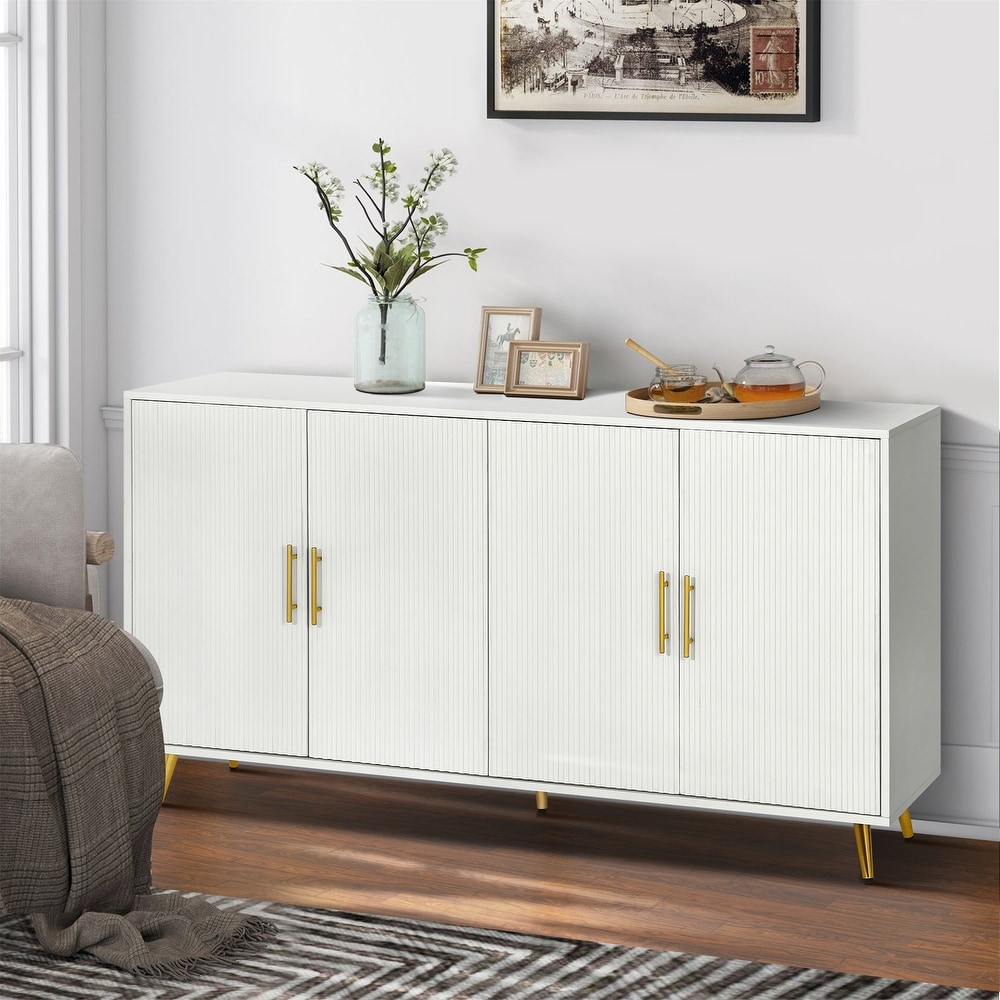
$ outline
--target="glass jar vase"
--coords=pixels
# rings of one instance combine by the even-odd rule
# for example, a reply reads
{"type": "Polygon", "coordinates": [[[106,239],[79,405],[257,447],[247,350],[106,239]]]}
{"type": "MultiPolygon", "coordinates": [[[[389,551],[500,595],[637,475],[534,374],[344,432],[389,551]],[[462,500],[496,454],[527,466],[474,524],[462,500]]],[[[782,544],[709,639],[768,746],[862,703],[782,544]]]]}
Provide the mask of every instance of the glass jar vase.
{"type": "Polygon", "coordinates": [[[409,393],[423,390],[425,386],[425,315],[423,309],[406,293],[392,297],[372,296],[356,315],[354,385],[358,391],[373,393],[409,393]]]}

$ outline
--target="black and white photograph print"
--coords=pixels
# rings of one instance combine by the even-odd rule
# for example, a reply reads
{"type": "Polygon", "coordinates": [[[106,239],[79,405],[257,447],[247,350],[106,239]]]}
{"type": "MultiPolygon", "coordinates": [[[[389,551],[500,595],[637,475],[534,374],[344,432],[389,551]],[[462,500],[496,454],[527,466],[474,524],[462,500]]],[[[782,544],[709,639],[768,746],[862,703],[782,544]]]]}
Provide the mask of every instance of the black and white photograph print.
{"type": "Polygon", "coordinates": [[[774,121],[819,121],[819,0],[487,0],[488,72],[488,117],[774,121]]]}
{"type": "Polygon", "coordinates": [[[478,392],[488,392],[503,393],[506,381],[509,346],[512,341],[538,340],[540,332],[541,307],[483,307],[479,359],[474,390],[478,392]]]}

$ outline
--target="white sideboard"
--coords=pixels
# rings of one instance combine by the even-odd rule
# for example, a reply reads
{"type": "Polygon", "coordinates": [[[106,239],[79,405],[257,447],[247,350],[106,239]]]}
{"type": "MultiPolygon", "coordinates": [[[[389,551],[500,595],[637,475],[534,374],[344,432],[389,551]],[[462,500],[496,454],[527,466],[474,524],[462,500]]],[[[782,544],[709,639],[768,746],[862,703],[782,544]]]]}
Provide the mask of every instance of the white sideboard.
{"type": "Polygon", "coordinates": [[[764,421],[672,420],[629,415],[621,392],[593,392],[583,401],[480,395],[464,384],[431,384],[417,395],[379,396],[357,393],[349,378],[223,373],[128,392],[125,399],[125,624],[158,658],[165,680],[162,714],[168,753],[628,800],[854,824],[863,878],[873,878],[869,829],[894,825],[938,774],[940,765],[940,412],[931,405],[828,402],[810,413],[764,421]]]}

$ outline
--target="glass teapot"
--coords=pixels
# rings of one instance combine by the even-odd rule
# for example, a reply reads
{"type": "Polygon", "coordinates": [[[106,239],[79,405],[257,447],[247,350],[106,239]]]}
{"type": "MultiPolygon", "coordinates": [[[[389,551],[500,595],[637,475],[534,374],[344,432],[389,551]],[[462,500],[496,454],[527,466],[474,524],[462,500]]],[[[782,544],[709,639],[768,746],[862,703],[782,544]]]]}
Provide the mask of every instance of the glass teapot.
{"type": "Polygon", "coordinates": [[[805,365],[812,365],[819,369],[820,377],[812,392],[818,392],[825,379],[825,368],[817,361],[803,361],[797,364],[791,357],[775,353],[773,345],[766,345],[765,352],[745,359],[745,365],[727,387],[739,402],[751,402],[792,399],[804,396],[806,391],[806,382],[800,368],[805,365]]]}

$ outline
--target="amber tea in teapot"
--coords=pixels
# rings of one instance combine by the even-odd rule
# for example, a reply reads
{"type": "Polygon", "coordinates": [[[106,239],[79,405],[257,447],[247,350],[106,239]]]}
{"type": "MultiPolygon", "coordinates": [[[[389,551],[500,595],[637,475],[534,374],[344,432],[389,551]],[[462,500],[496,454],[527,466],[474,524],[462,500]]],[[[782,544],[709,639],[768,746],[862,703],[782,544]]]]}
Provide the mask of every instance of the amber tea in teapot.
{"type": "Polygon", "coordinates": [[[805,393],[805,384],[781,384],[777,383],[760,385],[736,383],[734,387],[736,399],[740,402],[751,402],[789,399],[802,397],[805,393]]]}
{"type": "Polygon", "coordinates": [[[733,378],[732,393],[739,402],[753,402],[794,399],[804,396],[806,391],[805,379],[799,365],[813,365],[820,370],[820,378],[813,391],[818,391],[825,378],[825,370],[819,362],[803,361],[797,365],[793,358],[775,353],[773,345],[768,345],[764,353],[745,359],[745,367],[733,378]]]}

